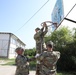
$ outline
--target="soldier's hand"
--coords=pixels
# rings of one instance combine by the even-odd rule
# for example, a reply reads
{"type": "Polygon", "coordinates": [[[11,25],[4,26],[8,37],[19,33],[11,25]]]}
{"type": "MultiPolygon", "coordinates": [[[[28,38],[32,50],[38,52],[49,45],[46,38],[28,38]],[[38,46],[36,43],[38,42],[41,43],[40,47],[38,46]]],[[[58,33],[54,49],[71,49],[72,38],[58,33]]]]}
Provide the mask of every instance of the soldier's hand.
{"type": "Polygon", "coordinates": [[[35,57],[35,58],[39,57],[40,54],[36,54],[35,57]]]}
{"type": "Polygon", "coordinates": [[[43,24],[43,27],[46,27],[47,25],[45,21],[43,24]]]}

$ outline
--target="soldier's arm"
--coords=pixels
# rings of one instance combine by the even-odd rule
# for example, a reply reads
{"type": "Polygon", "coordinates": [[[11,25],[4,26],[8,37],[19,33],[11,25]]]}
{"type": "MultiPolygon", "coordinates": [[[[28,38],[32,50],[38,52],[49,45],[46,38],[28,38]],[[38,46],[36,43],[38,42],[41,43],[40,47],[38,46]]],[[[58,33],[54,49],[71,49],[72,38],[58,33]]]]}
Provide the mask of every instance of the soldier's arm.
{"type": "Polygon", "coordinates": [[[55,51],[54,55],[53,64],[56,64],[57,62],[60,57],[60,52],[56,51],[55,51]]]}
{"type": "Polygon", "coordinates": [[[58,60],[60,57],[60,52],[58,51],[56,51],[57,57],[58,60]]]}
{"type": "Polygon", "coordinates": [[[43,26],[40,30],[42,33],[44,29],[44,28],[43,26]]]}
{"type": "Polygon", "coordinates": [[[34,38],[35,40],[39,38],[40,36],[40,32],[37,32],[34,36],[34,38]]]}
{"type": "Polygon", "coordinates": [[[42,53],[36,58],[41,61],[46,57],[46,51],[42,53]]]}
{"type": "Polygon", "coordinates": [[[48,28],[46,23],[44,21],[43,26],[41,30],[41,35],[45,35],[48,31],[48,28]],[[43,31],[44,29],[45,27],[45,31],[43,31]]]}
{"type": "Polygon", "coordinates": [[[45,32],[44,30],[43,35],[46,35],[47,31],[48,33],[48,28],[49,27],[45,26],[45,32]]]}
{"type": "Polygon", "coordinates": [[[21,57],[17,57],[15,62],[16,62],[17,67],[22,68],[23,66],[22,62],[23,62],[21,59],[21,57]]]}

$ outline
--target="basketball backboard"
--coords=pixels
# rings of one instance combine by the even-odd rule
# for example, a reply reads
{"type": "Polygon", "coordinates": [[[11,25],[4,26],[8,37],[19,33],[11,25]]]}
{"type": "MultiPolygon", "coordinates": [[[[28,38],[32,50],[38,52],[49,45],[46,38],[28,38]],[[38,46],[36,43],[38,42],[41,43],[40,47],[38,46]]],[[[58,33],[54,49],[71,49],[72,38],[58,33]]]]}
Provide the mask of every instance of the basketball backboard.
{"type": "MultiPolygon", "coordinates": [[[[51,16],[52,16],[51,19],[52,17],[52,22],[55,23],[57,23],[57,26],[60,24],[64,17],[64,9],[63,4],[63,0],[57,0],[53,10],[51,16]]],[[[54,31],[56,28],[56,26],[52,25],[52,30],[54,31]]]]}

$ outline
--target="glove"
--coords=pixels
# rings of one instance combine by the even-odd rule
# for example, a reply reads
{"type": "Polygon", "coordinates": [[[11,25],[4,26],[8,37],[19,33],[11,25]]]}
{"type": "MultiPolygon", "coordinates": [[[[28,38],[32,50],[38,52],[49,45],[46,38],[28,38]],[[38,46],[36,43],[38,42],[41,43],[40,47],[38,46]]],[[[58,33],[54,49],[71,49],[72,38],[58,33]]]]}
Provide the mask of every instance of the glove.
{"type": "Polygon", "coordinates": [[[41,61],[37,60],[37,64],[40,64],[40,62],[41,61]]]}
{"type": "Polygon", "coordinates": [[[35,58],[39,57],[40,54],[36,54],[35,57],[35,58]]]}

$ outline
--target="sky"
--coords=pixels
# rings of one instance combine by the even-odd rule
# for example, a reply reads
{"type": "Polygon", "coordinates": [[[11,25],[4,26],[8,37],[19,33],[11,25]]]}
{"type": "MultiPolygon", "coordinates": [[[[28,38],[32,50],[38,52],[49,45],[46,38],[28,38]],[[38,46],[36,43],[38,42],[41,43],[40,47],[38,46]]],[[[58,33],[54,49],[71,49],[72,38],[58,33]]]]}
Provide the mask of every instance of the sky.
{"type": "MultiPolygon", "coordinates": [[[[56,0],[0,0],[0,32],[9,32],[14,34],[19,38],[26,44],[26,48],[31,48],[35,47],[35,39],[34,41],[33,37],[35,33],[35,29],[36,27],[40,27],[41,29],[41,25],[40,24],[45,21],[51,21],[51,14],[53,10],[54,6],[56,2],[56,0]],[[46,3],[46,4],[41,10],[40,8],[46,3]]],[[[64,14],[66,17],[66,15],[76,2],[76,0],[63,0],[64,6],[64,14]]],[[[76,6],[73,10],[67,17],[76,21],[76,17],[74,16],[76,16],[75,12],[76,14],[76,6]]],[[[76,24],[69,22],[64,20],[62,24],[66,26],[68,25],[68,26],[72,28],[75,27],[76,27],[76,24]]]]}

